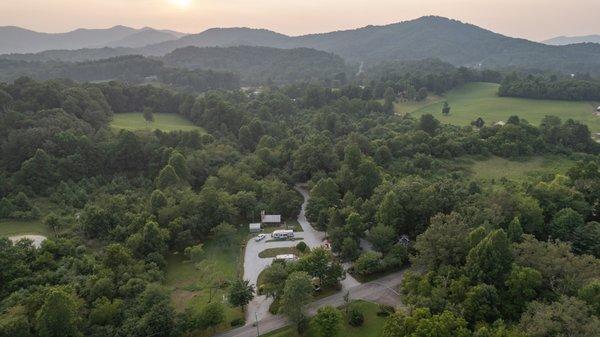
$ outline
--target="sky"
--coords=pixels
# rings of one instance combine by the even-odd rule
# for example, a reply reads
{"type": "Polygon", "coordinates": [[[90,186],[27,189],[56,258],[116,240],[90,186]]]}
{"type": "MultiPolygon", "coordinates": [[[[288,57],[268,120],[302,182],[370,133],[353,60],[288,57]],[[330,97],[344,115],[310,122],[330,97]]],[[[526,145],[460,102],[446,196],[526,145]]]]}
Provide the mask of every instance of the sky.
{"type": "Polygon", "coordinates": [[[63,32],[79,28],[105,28],[117,25],[124,25],[139,28],[147,26],[163,29],[171,29],[188,33],[197,33],[212,27],[243,27],[264,28],[291,35],[296,35],[362,27],[368,25],[380,25],[413,19],[426,15],[439,15],[474,24],[509,36],[526,38],[537,41],[561,35],[579,35],[600,34],[600,0],[378,0],[0,0],[0,26],[12,25],[43,32],[63,32]]]}

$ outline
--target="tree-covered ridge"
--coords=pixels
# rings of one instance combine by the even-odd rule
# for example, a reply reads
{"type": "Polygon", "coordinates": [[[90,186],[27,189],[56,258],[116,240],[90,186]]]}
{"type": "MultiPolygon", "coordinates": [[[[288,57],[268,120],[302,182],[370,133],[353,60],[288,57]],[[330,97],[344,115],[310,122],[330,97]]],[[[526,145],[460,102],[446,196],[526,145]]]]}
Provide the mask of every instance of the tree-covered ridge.
{"type": "Polygon", "coordinates": [[[220,89],[235,89],[239,87],[239,77],[231,72],[206,70],[192,70],[178,69],[164,66],[163,61],[137,56],[121,56],[102,60],[71,63],[54,61],[40,62],[35,61],[31,62],[22,61],[0,60],[0,80],[12,81],[20,77],[27,76],[39,80],[62,78],[82,82],[101,82],[117,80],[133,84],[138,84],[150,82],[158,82],[169,87],[195,92],[201,92],[220,89]]]}
{"type": "Polygon", "coordinates": [[[272,83],[277,85],[301,82],[332,80],[339,74],[345,75],[350,69],[342,58],[336,55],[308,48],[284,49],[261,47],[240,46],[223,48],[217,47],[208,48],[188,47],[175,50],[162,58],[167,65],[180,68],[193,69],[201,69],[224,70],[240,74],[244,83],[249,84],[257,84],[272,83]]]}

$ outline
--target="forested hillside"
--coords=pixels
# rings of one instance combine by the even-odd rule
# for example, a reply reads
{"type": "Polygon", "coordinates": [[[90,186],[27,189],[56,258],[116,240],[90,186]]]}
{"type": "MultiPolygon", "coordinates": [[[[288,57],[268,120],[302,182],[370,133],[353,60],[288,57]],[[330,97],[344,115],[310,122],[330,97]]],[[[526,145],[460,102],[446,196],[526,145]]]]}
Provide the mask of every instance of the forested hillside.
{"type": "Polygon", "coordinates": [[[278,49],[274,48],[241,46],[237,47],[222,48],[218,47],[206,48],[189,47],[175,50],[162,58],[166,65],[179,68],[223,70],[240,74],[244,83],[253,84],[273,83],[278,85],[299,82],[321,81],[325,79],[333,79],[338,75],[347,78],[345,73],[351,70],[357,71],[347,66],[341,57],[324,52],[306,48],[294,49],[278,49]]]}
{"type": "Polygon", "coordinates": [[[436,58],[454,65],[494,69],[501,69],[513,67],[536,69],[567,73],[583,73],[600,74],[600,45],[591,43],[562,46],[553,46],[521,39],[504,36],[476,26],[441,17],[429,16],[413,20],[382,26],[369,26],[357,29],[299,36],[288,36],[263,29],[235,28],[210,29],[202,33],[186,36],[177,40],[154,44],[139,48],[130,48],[51,52],[39,55],[9,56],[26,59],[54,57],[69,60],[97,59],[101,57],[137,54],[155,56],[163,56],[177,49],[190,46],[202,47],[261,46],[279,48],[295,48],[304,47],[329,52],[340,56],[350,63],[366,62],[370,66],[384,61],[405,60],[418,60],[436,58]]]}

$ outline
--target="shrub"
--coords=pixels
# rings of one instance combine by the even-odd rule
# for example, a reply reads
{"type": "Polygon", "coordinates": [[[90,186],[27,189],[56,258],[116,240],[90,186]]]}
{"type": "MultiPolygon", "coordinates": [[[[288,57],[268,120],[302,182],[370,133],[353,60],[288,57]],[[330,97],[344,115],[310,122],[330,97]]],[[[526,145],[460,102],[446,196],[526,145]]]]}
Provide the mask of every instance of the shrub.
{"type": "Polygon", "coordinates": [[[364,321],[364,316],[360,309],[356,308],[352,308],[349,313],[348,316],[348,324],[354,327],[358,327],[363,325],[364,321]]]}
{"type": "Polygon", "coordinates": [[[230,322],[231,327],[237,327],[244,326],[246,322],[245,323],[245,319],[241,318],[236,318],[230,322]]]}
{"type": "Polygon", "coordinates": [[[363,276],[373,274],[381,271],[381,260],[382,256],[380,253],[372,252],[365,252],[358,258],[354,265],[354,269],[356,273],[363,276]]]}
{"type": "Polygon", "coordinates": [[[382,304],[379,304],[379,309],[377,313],[377,316],[383,317],[387,317],[394,313],[395,313],[395,308],[391,306],[382,304]]]}
{"type": "Polygon", "coordinates": [[[296,249],[302,253],[303,253],[307,252],[309,248],[305,242],[303,240],[296,245],[296,249]]]}

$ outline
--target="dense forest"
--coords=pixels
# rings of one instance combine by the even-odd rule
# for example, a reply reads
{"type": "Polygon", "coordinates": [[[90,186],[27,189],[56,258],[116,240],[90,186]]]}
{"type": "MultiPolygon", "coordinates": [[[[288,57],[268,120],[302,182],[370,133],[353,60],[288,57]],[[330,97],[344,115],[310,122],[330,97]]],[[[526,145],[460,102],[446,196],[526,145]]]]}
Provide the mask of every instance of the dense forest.
{"type": "MultiPolygon", "coordinates": [[[[600,145],[592,140],[587,126],[573,120],[547,116],[539,126],[513,115],[504,126],[461,127],[443,124],[430,113],[417,118],[395,115],[392,104],[410,90],[441,92],[465,82],[499,78],[495,73],[456,69],[436,75],[418,71],[406,72],[401,66],[396,73],[383,70],[385,76],[370,79],[366,85],[347,84],[335,89],[314,83],[299,83],[249,94],[236,90],[207,92],[201,95],[150,86],[137,86],[114,81],[95,84],[61,80],[39,81],[24,77],[0,87],[0,219],[40,219],[53,233],[38,250],[25,240],[15,244],[0,238],[0,336],[135,336],[176,337],[211,331],[223,321],[223,304],[216,300],[201,310],[176,311],[164,283],[169,254],[178,253],[195,260],[205,244],[213,240],[230,246],[239,224],[250,223],[261,210],[278,210],[286,219],[297,216],[303,198],[292,189],[296,183],[308,183],[311,192],[306,215],[315,226],[327,232],[334,255],[317,248],[288,267],[272,266],[263,290],[277,299],[282,311],[300,328],[303,321],[293,286],[311,291],[311,278],[320,277],[323,286],[337,283],[344,273],[340,262],[354,262],[349,272],[358,277],[367,277],[413,265],[402,286],[403,299],[410,309],[392,314],[384,325],[384,337],[425,336],[572,336],[595,337],[600,333],[600,274],[599,163],[600,145]],[[466,156],[524,158],[540,154],[570,157],[574,162],[566,175],[534,176],[521,183],[506,180],[484,183],[473,179],[455,161],[466,156]],[[108,125],[116,113],[147,110],[182,115],[207,132],[115,131],[108,125]],[[40,201],[55,204],[53,213],[41,214],[40,201]],[[374,250],[362,251],[361,238],[370,242],[374,250]],[[407,246],[398,240],[405,235],[412,242],[407,246]]],[[[230,289],[230,305],[244,307],[248,294],[242,279],[220,280],[215,287],[230,289]]]]}
{"type": "Polygon", "coordinates": [[[156,81],[160,83],[183,91],[202,92],[220,89],[237,89],[240,85],[240,77],[228,71],[198,70],[189,70],[166,67],[162,61],[136,56],[123,56],[101,60],[72,63],[51,61],[45,62],[31,62],[6,60],[0,59],[0,80],[9,81],[25,76],[40,80],[44,80],[60,78],[73,80],[81,82],[100,82],[117,80],[133,84],[156,81]]]}
{"type": "Polygon", "coordinates": [[[555,75],[551,76],[520,75],[515,72],[506,76],[501,83],[499,91],[500,96],[520,97],[524,98],[547,99],[577,101],[600,101],[600,81],[593,79],[588,75],[580,75],[567,78],[562,78],[555,75]]]}
{"type": "Polygon", "coordinates": [[[162,58],[167,65],[174,67],[188,69],[201,69],[224,70],[240,74],[245,85],[253,85],[269,83],[278,85],[299,82],[321,82],[326,79],[330,81],[340,74],[344,75],[352,69],[346,65],[344,60],[339,56],[328,53],[307,48],[287,49],[281,49],[262,47],[241,46],[237,47],[220,48],[218,47],[206,48],[188,47],[175,50],[162,58]]]}

